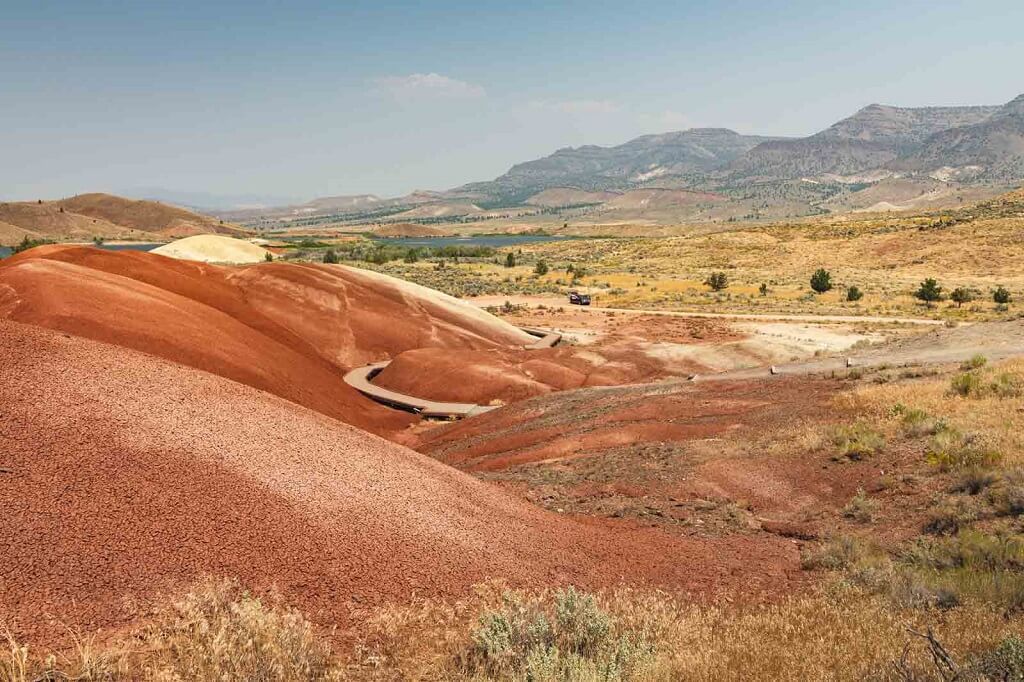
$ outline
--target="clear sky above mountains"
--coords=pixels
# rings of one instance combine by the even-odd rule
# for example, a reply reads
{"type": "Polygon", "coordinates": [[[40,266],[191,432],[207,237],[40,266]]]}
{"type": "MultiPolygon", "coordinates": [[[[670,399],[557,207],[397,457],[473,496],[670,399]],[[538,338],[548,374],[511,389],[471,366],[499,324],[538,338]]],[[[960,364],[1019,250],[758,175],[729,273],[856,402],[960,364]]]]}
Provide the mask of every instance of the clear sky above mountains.
{"type": "Polygon", "coordinates": [[[73,2],[0,0],[0,199],[54,197],[86,191],[126,192],[141,187],[283,199],[369,192],[392,196],[417,188],[442,188],[493,177],[511,165],[571,144],[617,144],[637,135],[698,126],[725,126],[747,133],[809,135],[873,101],[906,106],[1003,103],[1024,91],[1023,3],[1017,0],[959,3],[862,1],[837,3],[764,1],[611,3],[469,2],[404,3],[290,2],[73,2]]]}

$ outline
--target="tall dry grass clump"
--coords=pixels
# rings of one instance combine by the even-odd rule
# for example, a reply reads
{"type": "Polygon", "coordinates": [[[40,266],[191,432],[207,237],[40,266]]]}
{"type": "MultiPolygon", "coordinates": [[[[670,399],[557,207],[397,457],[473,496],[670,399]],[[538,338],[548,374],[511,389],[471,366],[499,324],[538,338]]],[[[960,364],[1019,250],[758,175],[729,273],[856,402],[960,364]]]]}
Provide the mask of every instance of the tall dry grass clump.
{"type": "Polygon", "coordinates": [[[66,652],[39,656],[7,633],[5,650],[0,660],[0,682],[26,682],[68,680],[115,682],[131,680],[148,680],[164,682],[194,680],[239,680],[291,682],[338,679],[340,673],[334,665],[330,648],[300,612],[285,607],[276,597],[264,600],[245,592],[236,581],[208,580],[197,585],[183,597],[158,612],[153,621],[130,639],[100,649],[88,638],[74,637],[73,646],[66,652]]]}

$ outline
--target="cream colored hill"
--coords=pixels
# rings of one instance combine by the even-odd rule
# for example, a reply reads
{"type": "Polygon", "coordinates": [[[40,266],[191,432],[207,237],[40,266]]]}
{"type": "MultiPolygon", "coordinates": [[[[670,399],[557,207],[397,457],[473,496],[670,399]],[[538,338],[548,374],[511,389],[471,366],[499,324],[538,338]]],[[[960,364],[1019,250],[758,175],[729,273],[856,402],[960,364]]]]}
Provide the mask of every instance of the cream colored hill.
{"type": "Polygon", "coordinates": [[[383,225],[373,230],[374,235],[382,237],[436,237],[451,236],[453,233],[436,227],[414,223],[395,223],[393,224],[383,225]]]}
{"type": "Polygon", "coordinates": [[[18,242],[27,233],[29,237],[40,237],[53,239],[90,240],[94,237],[101,237],[111,239],[141,239],[160,240],[159,235],[124,225],[113,223],[101,217],[86,216],[72,211],[61,202],[51,201],[49,202],[13,202],[0,204],[0,223],[17,228],[20,232],[4,228],[0,232],[0,237],[4,237],[3,241],[10,243],[12,236],[18,242]]]}
{"type": "Polygon", "coordinates": [[[256,244],[226,236],[205,234],[193,236],[178,240],[154,249],[152,253],[178,259],[214,263],[225,263],[238,264],[263,262],[269,252],[256,244]]]}
{"type": "Polygon", "coordinates": [[[58,203],[67,211],[107,221],[114,224],[137,230],[157,233],[165,237],[181,237],[199,234],[229,234],[235,236],[247,236],[248,232],[244,228],[180,208],[153,201],[133,200],[102,193],[81,194],[58,203]]]}

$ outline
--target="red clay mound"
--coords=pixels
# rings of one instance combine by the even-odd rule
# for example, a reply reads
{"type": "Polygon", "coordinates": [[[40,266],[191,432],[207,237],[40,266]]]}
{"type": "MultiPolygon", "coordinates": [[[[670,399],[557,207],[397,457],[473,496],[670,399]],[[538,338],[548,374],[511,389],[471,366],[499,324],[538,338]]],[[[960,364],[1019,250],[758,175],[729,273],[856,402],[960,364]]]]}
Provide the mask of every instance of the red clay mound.
{"type": "Polygon", "coordinates": [[[747,589],[778,586],[797,565],[796,551],[789,542],[682,540],[654,530],[580,523],[539,510],[435,461],[287,401],[226,379],[130,350],[22,324],[0,321],[0,403],[4,412],[0,424],[0,534],[4,539],[4,561],[0,562],[0,619],[15,624],[15,633],[31,640],[64,637],[68,630],[45,615],[59,616],[69,625],[88,629],[122,625],[142,615],[148,598],[205,574],[236,576],[255,590],[276,586],[286,598],[322,624],[346,626],[354,609],[412,596],[454,595],[487,578],[508,578],[513,584],[538,586],[569,581],[588,586],[609,585],[623,579],[712,590],[742,569],[747,589]]]}
{"type": "Polygon", "coordinates": [[[427,348],[408,351],[399,355],[374,379],[374,383],[398,392],[441,401],[487,404],[493,401],[508,403],[551,392],[591,386],[606,386],[653,381],[672,375],[675,369],[627,344],[620,344],[615,347],[580,349],[564,346],[540,350],[506,349],[452,353],[444,349],[427,348]]]}
{"type": "Polygon", "coordinates": [[[0,316],[139,350],[236,380],[377,433],[391,433],[409,424],[414,417],[373,403],[345,385],[342,376],[347,369],[421,346],[432,345],[461,349],[483,348],[530,339],[518,330],[472,307],[373,273],[368,275],[343,267],[273,263],[244,268],[227,268],[176,260],[141,252],[115,252],[85,247],[43,246],[0,262],[0,316]]]}

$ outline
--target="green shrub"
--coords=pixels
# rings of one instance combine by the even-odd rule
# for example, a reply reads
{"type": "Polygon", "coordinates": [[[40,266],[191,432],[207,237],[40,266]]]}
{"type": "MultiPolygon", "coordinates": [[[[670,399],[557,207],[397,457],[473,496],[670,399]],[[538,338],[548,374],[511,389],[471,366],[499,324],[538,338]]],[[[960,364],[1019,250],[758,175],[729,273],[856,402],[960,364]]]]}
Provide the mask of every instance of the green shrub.
{"type": "Polygon", "coordinates": [[[1000,477],[989,487],[988,499],[995,512],[1002,516],[1019,516],[1024,513],[1024,471],[1018,468],[1003,471],[1000,477]]]}
{"type": "Polygon", "coordinates": [[[463,658],[467,675],[504,679],[547,681],[576,680],[629,680],[641,673],[652,661],[653,649],[643,632],[622,630],[609,613],[600,606],[595,596],[570,587],[555,592],[550,603],[540,599],[527,600],[515,593],[506,593],[499,608],[481,615],[471,637],[471,649],[463,658]]]}
{"type": "Polygon", "coordinates": [[[832,433],[831,440],[837,451],[838,457],[856,461],[869,458],[875,455],[885,447],[885,438],[865,422],[858,422],[850,426],[840,426],[835,428],[832,433]]]}
{"type": "Polygon", "coordinates": [[[951,381],[950,389],[951,393],[965,397],[980,394],[983,381],[981,375],[977,372],[973,371],[969,371],[954,376],[951,381]]]}
{"type": "Polygon", "coordinates": [[[955,534],[978,518],[975,509],[963,499],[941,502],[928,516],[923,526],[923,530],[927,533],[938,535],[944,535],[955,534]]]}
{"type": "Polygon", "coordinates": [[[847,290],[847,301],[852,302],[860,301],[863,297],[863,292],[856,286],[850,286],[847,290]]]}
{"type": "Polygon", "coordinates": [[[909,437],[917,438],[925,436],[931,436],[948,429],[948,425],[944,419],[933,417],[925,411],[917,408],[905,408],[902,412],[902,417],[901,424],[905,435],[909,437]]]}
{"type": "Polygon", "coordinates": [[[829,538],[820,545],[805,551],[801,557],[801,564],[804,569],[811,570],[837,570],[849,568],[862,561],[871,554],[871,550],[864,542],[853,536],[847,535],[837,535],[829,538]]]}
{"type": "Polygon", "coordinates": [[[339,263],[339,257],[334,249],[328,249],[324,254],[323,259],[323,263],[328,264],[335,264],[339,263]]]}
{"type": "Polygon", "coordinates": [[[873,521],[878,508],[878,502],[867,497],[863,488],[859,488],[856,494],[842,510],[843,515],[860,523],[868,523],[873,521]]]}
{"type": "Polygon", "coordinates": [[[968,666],[969,670],[980,675],[985,679],[998,680],[1024,680],[1024,640],[1017,636],[1011,636],[1006,638],[993,650],[976,657],[968,666]]]}
{"type": "Polygon", "coordinates": [[[963,434],[952,428],[947,428],[932,435],[926,451],[926,460],[943,471],[949,471],[970,468],[987,468],[999,463],[1002,458],[999,452],[994,450],[982,436],[973,433],[963,434]]]}
{"type": "Polygon", "coordinates": [[[987,363],[987,358],[982,354],[975,354],[970,358],[962,362],[960,366],[961,369],[967,371],[984,367],[987,363]]]}
{"type": "Polygon", "coordinates": [[[999,478],[994,472],[977,467],[969,467],[951,487],[952,492],[968,494],[969,495],[977,495],[994,484],[999,478]]]}

